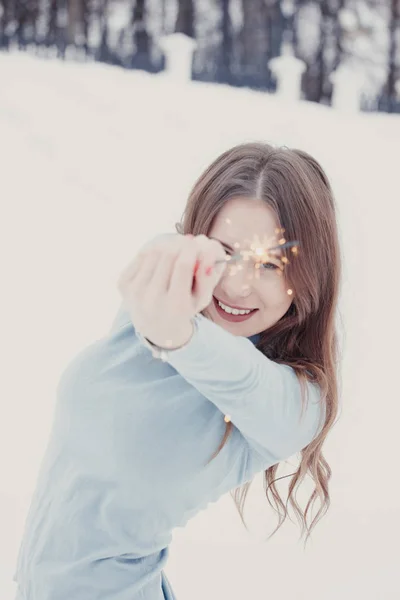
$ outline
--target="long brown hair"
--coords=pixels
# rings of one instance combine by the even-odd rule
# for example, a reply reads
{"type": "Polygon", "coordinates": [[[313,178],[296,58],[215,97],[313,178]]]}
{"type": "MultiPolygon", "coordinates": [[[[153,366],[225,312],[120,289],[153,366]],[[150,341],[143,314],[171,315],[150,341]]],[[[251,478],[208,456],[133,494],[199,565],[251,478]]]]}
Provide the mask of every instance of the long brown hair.
{"type": "MultiPolygon", "coordinates": [[[[307,530],[306,543],[315,525],[326,513],[330,505],[328,485],[332,472],[322,453],[322,446],[338,415],[338,346],[335,322],[341,274],[341,265],[334,196],[328,178],[319,163],[305,151],[255,142],[238,145],[221,154],[203,173],[192,188],[180,223],[176,223],[176,230],[182,234],[208,234],[218,212],[227,201],[235,197],[263,200],[275,212],[286,239],[299,241],[301,252],[285,268],[285,276],[294,290],[294,301],[285,315],[266,332],[261,332],[257,348],[270,359],[293,367],[304,391],[306,381],[310,380],[319,384],[325,409],[325,421],[319,434],[301,453],[301,461],[298,470],[287,477],[292,477],[285,507],[275,485],[275,476],[280,463],[273,465],[265,471],[266,495],[271,507],[278,512],[279,522],[269,539],[281,526],[287,517],[287,507],[289,500],[301,526],[301,538],[307,530]],[[303,512],[296,500],[295,487],[300,485],[307,474],[314,480],[315,488],[303,512]],[[308,526],[307,517],[318,497],[321,508],[308,526]],[[275,508],[267,495],[270,488],[275,508]]],[[[243,524],[243,508],[251,481],[231,492],[243,524]]],[[[212,459],[222,450],[234,426],[229,421],[223,439],[212,459]]]]}

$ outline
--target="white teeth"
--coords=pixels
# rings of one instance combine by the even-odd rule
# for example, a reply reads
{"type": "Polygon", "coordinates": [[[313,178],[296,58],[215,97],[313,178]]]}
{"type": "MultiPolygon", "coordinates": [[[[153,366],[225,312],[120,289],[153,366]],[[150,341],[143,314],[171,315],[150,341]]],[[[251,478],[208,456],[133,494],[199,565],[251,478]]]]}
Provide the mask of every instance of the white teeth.
{"type": "Polygon", "coordinates": [[[218,304],[223,310],[229,314],[239,315],[243,315],[250,314],[251,310],[242,310],[234,309],[223,304],[218,300],[218,304]]]}

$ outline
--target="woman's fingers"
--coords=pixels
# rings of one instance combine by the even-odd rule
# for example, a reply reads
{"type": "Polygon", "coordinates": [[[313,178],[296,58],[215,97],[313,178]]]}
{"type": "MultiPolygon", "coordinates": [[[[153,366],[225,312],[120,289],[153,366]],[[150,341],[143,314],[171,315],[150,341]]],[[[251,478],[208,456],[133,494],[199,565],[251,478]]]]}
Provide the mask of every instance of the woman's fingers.
{"type": "Polygon", "coordinates": [[[117,286],[125,294],[130,286],[137,291],[144,302],[154,304],[171,299],[172,305],[186,311],[190,311],[193,307],[202,306],[200,310],[210,301],[213,290],[222,276],[226,266],[225,262],[214,267],[217,260],[225,260],[226,254],[221,244],[215,240],[210,240],[205,234],[196,236],[175,236],[171,238],[158,239],[141,251],[122,273],[117,286]]]}
{"type": "Polygon", "coordinates": [[[175,261],[170,281],[169,290],[170,293],[175,302],[180,303],[184,299],[190,298],[192,291],[194,273],[197,259],[198,259],[198,247],[192,238],[185,237],[181,241],[180,250],[175,261]]]}
{"type": "Polygon", "coordinates": [[[146,254],[141,252],[140,252],[131,261],[123,270],[118,279],[117,284],[118,289],[122,289],[125,288],[128,282],[135,277],[144,261],[146,254]]]}
{"type": "Polygon", "coordinates": [[[157,301],[159,301],[166,296],[169,290],[171,279],[178,253],[178,249],[167,251],[169,252],[164,251],[161,255],[157,265],[153,273],[153,278],[151,284],[148,289],[148,297],[157,301]]]}
{"type": "Polygon", "coordinates": [[[157,266],[153,273],[152,284],[148,291],[149,297],[156,299],[154,300],[160,299],[161,295],[165,296],[169,291],[171,279],[175,266],[176,260],[180,252],[182,244],[182,236],[176,236],[172,238],[170,237],[167,244],[164,242],[160,248],[161,252],[157,266]]]}
{"type": "Polygon", "coordinates": [[[208,305],[212,298],[213,291],[220,279],[225,269],[226,265],[225,259],[226,254],[222,246],[218,241],[209,239],[208,237],[203,235],[195,237],[202,257],[201,264],[196,277],[196,285],[194,291],[194,299],[200,311],[208,305]],[[224,260],[224,262],[216,265],[216,260],[224,260]]]}
{"type": "Polygon", "coordinates": [[[147,254],[134,274],[131,273],[129,284],[132,285],[141,292],[146,293],[154,278],[154,274],[157,268],[159,262],[163,254],[158,250],[155,249],[147,253],[147,254]]]}
{"type": "Polygon", "coordinates": [[[155,270],[154,265],[163,259],[166,253],[166,239],[169,243],[168,247],[175,245],[178,248],[178,236],[174,234],[160,234],[145,244],[122,272],[118,280],[117,285],[119,289],[135,279],[140,274],[140,280],[142,284],[146,284],[151,280],[151,276],[155,270]],[[158,258],[153,253],[158,253],[162,256],[158,258]],[[150,265],[150,273],[148,268],[150,265]]]}
{"type": "Polygon", "coordinates": [[[190,294],[196,307],[200,305],[203,307],[210,301],[213,290],[217,284],[225,269],[226,264],[225,260],[226,254],[221,244],[214,240],[210,240],[206,235],[199,235],[187,241],[182,239],[181,250],[176,260],[174,269],[171,277],[170,290],[176,302],[182,301],[183,298],[190,294]],[[224,260],[224,264],[214,267],[216,260],[224,260]]]}
{"type": "Polygon", "coordinates": [[[195,239],[199,249],[199,255],[201,255],[201,263],[199,269],[199,273],[202,275],[212,276],[222,272],[226,257],[226,253],[221,244],[216,240],[210,240],[206,235],[198,235],[195,239]],[[215,262],[223,260],[222,267],[215,262]]]}

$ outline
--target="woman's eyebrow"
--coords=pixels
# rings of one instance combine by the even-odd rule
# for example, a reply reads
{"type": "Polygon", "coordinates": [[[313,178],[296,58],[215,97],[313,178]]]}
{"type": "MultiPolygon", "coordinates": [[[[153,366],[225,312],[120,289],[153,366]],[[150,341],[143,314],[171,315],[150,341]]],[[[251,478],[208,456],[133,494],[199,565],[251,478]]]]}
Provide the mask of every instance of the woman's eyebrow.
{"type": "MultiPolygon", "coordinates": [[[[213,239],[220,242],[222,246],[223,246],[228,250],[233,252],[234,253],[239,252],[239,250],[235,249],[228,244],[222,241],[215,237],[210,237],[209,235],[209,239],[213,239]]],[[[272,256],[279,259],[282,255],[282,251],[278,248],[276,248],[273,252],[272,256]]]]}
{"type": "Polygon", "coordinates": [[[213,239],[220,242],[222,246],[223,246],[230,251],[235,252],[236,250],[228,244],[222,241],[215,237],[210,237],[209,235],[209,239],[213,239]]]}

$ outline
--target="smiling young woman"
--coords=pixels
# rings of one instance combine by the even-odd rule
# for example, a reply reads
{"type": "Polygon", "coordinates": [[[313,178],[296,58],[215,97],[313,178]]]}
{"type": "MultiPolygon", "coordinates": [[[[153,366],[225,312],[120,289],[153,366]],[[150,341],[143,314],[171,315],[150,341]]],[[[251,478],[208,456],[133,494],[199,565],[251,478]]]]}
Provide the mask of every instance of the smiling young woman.
{"type": "MultiPolygon", "coordinates": [[[[221,155],[205,170],[192,189],[181,220],[176,226],[178,233],[205,234],[220,241],[229,254],[248,248],[255,236],[272,240],[283,230],[286,239],[299,241],[299,252],[293,260],[289,253],[282,253],[288,258],[283,271],[275,264],[264,267],[258,278],[254,276],[254,264],[250,261],[239,271],[225,273],[215,290],[213,300],[202,314],[236,336],[253,336],[260,351],[272,361],[292,368],[303,387],[307,381],[318,383],[325,410],[325,423],[318,436],[303,450],[301,463],[290,484],[288,499],[307,534],[306,541],[316,524],[329,508],[330,501],[328,485],[332,472],[322,453],[322,446],[338,415],[338,350],[335,323],[341,274],[341,264],[334,196],[327,176],[318,162],[304,151],[260,143],[247,143],[230,149],[221,155]],[[315,489],[303,512],[295,499],[296,489],[308,474],[315,481],[315,489]],[[257,310],[244,317],[236,317],[223,311],[219,303],[226,306],[257,310]],[[307,516],[318,498],[321,507],[311,523],[307,523],[307,516]]],[[[278,463],[265,470],[267,496],[270,489],[279,517],[279,524],[273,535],[286,519],[287,511],[275,485],[278,463]]],[[[233,496],[243,522],[243,506],[249,487],[248,483],[233,492],[233,496]]],[[[214,457],[222,450],[235,426],[228,420],[224,437],[214,457]]]]}
{"type": "Polygon", "coordinates": [[[83,349],[64,370],[58,385],[53,427],[26,522],[14,578],[18,585],[17,600],[97,600],[175,600],[174,594],[164,572],[173,531],[230,490],[243,520],[242,504],[254,475],[264,473],[282,524],[288,513],[275,485],[278,465],[301,452],[301,463],[290,484],[288,498],[308,535],[329,505],[330,468],[321,452],[338,412],[336,334],[334,324],[340,277],[339,251],[333,195],[324,171],[307,153],[258,143],[236,146],[219,156],[194,185],[177,232],[166,234],[142,250],[122,273],[119,287],[124,299],[108,334],[83,349]],[[304,512],[297,503],[294,490],[308,474],[316,485],[304,512]],[[283,228],[285,239],[299,242],[298,255],[283,245],[273,254],[283,228]],[[314,501],[320,500],[321,508],[309,525],[307,518],[314,501]],[[265,241],[270,252],[254,252],[265,241]]]}

